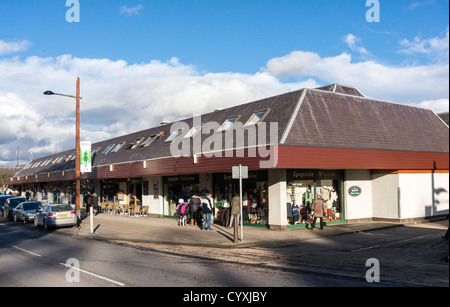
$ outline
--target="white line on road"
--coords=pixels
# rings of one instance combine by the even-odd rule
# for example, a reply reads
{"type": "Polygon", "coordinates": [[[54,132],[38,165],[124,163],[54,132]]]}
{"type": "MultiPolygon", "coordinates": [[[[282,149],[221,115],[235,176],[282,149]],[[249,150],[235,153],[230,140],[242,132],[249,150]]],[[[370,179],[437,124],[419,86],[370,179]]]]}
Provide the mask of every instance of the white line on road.
{"type": "Polygon", "coordinates": [[[32,252],[16,246],[11,245],[11,247],[15,248],[28,253],[35,256],[41,257],[41,255],[37,254],[32,252]]]}
{"type": "Polygon", "coordinates": [[[79,271],[93,276],[107,281],[118,285],[120,286],[124,286],[126,285],[122,283],[105,277],[89,272],[72,266],[64,263],[61,263],[59,264],[79,271]]]}

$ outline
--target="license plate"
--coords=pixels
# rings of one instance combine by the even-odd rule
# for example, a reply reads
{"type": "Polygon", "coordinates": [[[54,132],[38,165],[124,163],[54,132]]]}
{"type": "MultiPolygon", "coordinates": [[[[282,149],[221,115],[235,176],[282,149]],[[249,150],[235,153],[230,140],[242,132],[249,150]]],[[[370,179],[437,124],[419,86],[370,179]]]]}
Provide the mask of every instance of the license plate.
{"type": "Polygon", "coordinates": [[[58,215],[58,217],[67,217],[70,215],[66,214],[61,214],[63,215],[58,215]]]}

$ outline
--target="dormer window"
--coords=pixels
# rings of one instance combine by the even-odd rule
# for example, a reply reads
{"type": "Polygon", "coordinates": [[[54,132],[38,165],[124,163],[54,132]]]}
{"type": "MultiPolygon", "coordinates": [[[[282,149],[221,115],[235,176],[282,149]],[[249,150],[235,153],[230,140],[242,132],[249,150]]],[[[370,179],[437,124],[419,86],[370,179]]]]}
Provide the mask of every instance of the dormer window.
{"type": "Polygon", "coordinates": [[[122,143],[116,145],[112,151],[111,152],[111,153],[115,153],[121,149],[125,143],[126,142],[122,142],[122,143]]]}
{"type": "Polygon", "coordinates": [[[140,144],[140,146],[141,148],[146,147],[148,147],[157,137],[157,135],[152,135],[154,136],[151,136],[146,140],[140,144]]]}
{"type": "Polygon", "coordinates": [[[196,127],[192,127],[188,133],[183,137],[183,139],[187,139],[193,137],[201,128],[201,126],[194,126],[196,127]]]}
{"type": "Polygon", "coordinates": [[[239,116],[235,116],[227,119],[225,121],[217,131],[218,132],[224,131],[228,131],[233,125],[235,121],[239,118],[239,116]]]}
{"type": "Polygon", "coordinates": [[[179,129],[175,131],[166,139],[165,143],[166,142],[170,142],[173,141],[176,137],[182,133],[183,129],[179,129]]]}
{"type": "Polygon", "coordinates": [[[259,111],[254,113],[247,122],[244,126],[248,126],[255,125],[262,121],[266,116],[269,112],[269,109],[267,109],[265,110],[259,111]]]}
{"type": "Polygon", "coordinates": [[[100,147],[98,147],[91,152],[91,157],[93,157],[100,149],[100,147]]]}
{"type": "Polygon", "coordinates": [[[116,145],[114,144],[110,144],[102,153],[102,155],[105,155],[110,152],[110,150],[116,145]]]}
{"type": "Polygon", "coordinates": [[[135,140],[137,141],[128,144],[126,148],[128,150],[133,150],[137,148],[142,142],[145,138],[146,137],[142,137],[138,139],[135,140]]]}

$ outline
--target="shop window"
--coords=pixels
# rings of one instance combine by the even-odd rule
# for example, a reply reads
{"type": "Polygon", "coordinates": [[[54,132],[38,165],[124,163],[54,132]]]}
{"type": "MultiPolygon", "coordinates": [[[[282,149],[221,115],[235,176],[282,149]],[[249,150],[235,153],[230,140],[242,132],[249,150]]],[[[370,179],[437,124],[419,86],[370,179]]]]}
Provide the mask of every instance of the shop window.
{"type": "Polygon", "coordinates": [[[166,140],[165,142],[171,142],[178,136],[182,133],[183,129],[178,129],[178,130],[173,132],[166,140]]]}
{"type": "Polygon", "coordinates": [[[236,122],[239,117],[240,116],[236,116],[226,119],[225,121],[217,131],[217,132],[226,131],[227,131],[233,126],[234,122],[236,122]]]}
{"type": "Polygon", "coordinates": [[[254,113],[247,122],[244,126],[248,126],[255,125],[263,120],[269,112],[269,109],[264,110],[260,111],[254,113]]]}
{"type": "Polygon", "coordinates": [[[114,144],[110,144],[102,153],[102,155],[105,155],[109,153],[111,149],[116,145],[114,144]]]}
{"type": "Polygon", "coordinates": [[[326,208],[324,219],[325,222],[343,221],[342,188],[342,180],[343,176],[341,171],[299,170],[294,170],[287,173],[288,179],[286,190],[287,196],[287,216],[289,225],[301,224],[305,225],[309,223],[311,206],[312,202],[320,196],[324,200],[326,208]],[[311,179],[300,179],[306,177],[311,179]]]}
{"type": "Polygon", "coordinates": [[[192,137],[200,130],[201,126],[194,126],[196,127],[192,127],[188,133],[183,137],[183,139],[187,139],[192,137]]]}

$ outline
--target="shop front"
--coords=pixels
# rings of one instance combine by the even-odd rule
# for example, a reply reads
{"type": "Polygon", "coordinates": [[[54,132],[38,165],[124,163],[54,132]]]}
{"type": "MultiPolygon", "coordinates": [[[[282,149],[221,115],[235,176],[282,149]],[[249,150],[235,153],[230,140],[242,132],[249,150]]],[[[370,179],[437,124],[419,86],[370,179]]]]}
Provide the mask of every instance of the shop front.
{"type": "MultiPolygon", "coordinates": [[[[268,178],[268,171],[263,170],[259,171],[248,171],[248,178],[242,181],[243,215],[243,219],[244,225],[252,225],[267,226],[268,222],[268,190],[267,186],[268,178]]],[[[225,226],[229,224],[230,217],[231,201],[235,194],[239,195],[239,180],[232,178],[232,173],[215,173],[213,176],[213,195],[215,206],[215,222],[225,226]]]]}
{"type": "Polygon", "coordinates": [[[199,178],[199,174],[188,175],[166,176],[163,177],[163,215],[171,217],[175,215],[177,206],[181,201],[186,202],[191,198],[194,193],[200,193],[199,178]]]}
{"type": "Polygon", "coordinates": [[[342,194],[344,175],[344,170],[291,169],[287,169],[286,172],[287,185],[286,186],[286,204],[288,228],[305,226],[307,222],[311,203],[320,196],[324,200],[326,208],[326,216],[323,220],[328,224],[344,222],[344,206],[342,194]]]}

